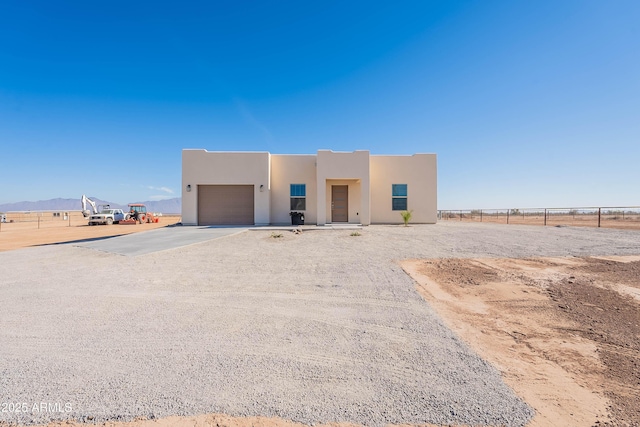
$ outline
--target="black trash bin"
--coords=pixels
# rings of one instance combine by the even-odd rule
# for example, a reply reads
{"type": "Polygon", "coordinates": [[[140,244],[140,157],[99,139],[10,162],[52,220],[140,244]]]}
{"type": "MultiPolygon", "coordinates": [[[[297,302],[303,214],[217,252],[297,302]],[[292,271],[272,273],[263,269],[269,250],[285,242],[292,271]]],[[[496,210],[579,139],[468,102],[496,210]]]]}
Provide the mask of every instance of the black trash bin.
{"type": "Polygon", "coordinates": [[[291,220],[292,225],[304,225],[304,214],[301,212],[290,212],[291,220]]]}

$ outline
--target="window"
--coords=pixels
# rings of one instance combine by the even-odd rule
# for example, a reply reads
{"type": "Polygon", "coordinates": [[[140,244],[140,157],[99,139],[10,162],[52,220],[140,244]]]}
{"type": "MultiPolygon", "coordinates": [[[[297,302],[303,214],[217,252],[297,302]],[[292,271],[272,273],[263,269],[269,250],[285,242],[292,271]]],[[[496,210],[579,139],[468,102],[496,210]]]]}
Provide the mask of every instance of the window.
{"type": "Polygon", "coordinates": [[[396,211],[397,210],[407,210],[407,184],[392,184],[392,210],[396,211]]]}
{"type": "Polygon", "coordinates": [[[294,211],[301,210],[306,210],[306,184],[290,184],[290,210],[294,211]]]}

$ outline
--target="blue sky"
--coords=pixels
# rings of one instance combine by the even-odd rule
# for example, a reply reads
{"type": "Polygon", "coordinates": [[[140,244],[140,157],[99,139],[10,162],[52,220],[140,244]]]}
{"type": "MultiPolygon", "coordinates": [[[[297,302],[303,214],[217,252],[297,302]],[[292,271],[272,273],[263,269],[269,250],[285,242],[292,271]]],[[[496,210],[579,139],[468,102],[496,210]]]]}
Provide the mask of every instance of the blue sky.
{"type": "Polygon", "coordinates": [[[84,194],[119,203],[181,196],[181,149],[269,151],[273,153],[315,153],[317,149],[350,150],[369,149],[372,154],[438,153],[438,208],[449,209],[510,207],[619,206],[640,205],[640,1],[617,1],[431,1],[402,2],[338,1],[217,2],[129,2],[3,1],[0,5],[0,203],[57,198],[78,198],[84,194]]]}

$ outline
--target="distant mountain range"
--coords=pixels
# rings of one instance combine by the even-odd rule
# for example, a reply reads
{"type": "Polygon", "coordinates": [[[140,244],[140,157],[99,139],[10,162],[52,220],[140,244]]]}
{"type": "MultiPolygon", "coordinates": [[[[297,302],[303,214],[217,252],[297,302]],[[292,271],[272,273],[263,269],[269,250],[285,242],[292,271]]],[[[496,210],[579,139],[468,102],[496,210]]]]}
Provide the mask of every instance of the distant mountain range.
{"type": "MultiPolygon", "coordinates": [[[[0,212],[23,211],[77,211],[82,209],[81,199],[68,199],[58,198],[53,199],[33,202],[28,201],[5,204],[0,204],[0,212]]],[[[143,202],[135,201],[130,203],[142,203],[146,206],[148,211],[166,214],[181,214],[181,198],[172,198],[159,201],[147,201],[143,202]]],[[[122,205],[92,197],[88,197],[98,205],[108,205],[112,208],[120,208],[127,211],[127,205],[122,205]]]]}

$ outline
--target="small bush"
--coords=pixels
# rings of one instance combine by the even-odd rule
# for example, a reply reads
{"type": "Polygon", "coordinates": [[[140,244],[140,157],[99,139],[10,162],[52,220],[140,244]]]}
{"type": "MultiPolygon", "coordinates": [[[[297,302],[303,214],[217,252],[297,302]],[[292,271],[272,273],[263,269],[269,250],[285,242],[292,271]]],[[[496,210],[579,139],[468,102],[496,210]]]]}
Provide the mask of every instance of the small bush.
{"type": "Polygon", "coordinates": [[[362,234],[357,231],[353,232],[349,235],[354,237],[358,236],[362,236],[360,235],[362,234]]]}
{"type": "Polygon", "coordinates": [[[281,238],[284,236],[280,233],[278,233],[272,232],[270,237],[273,238],[281,238]]]}
{"type": "Polygon", "coordinates": [[[410,211],[404,211],[400,212],[400,214],[402,217],[405,226],[408,226],[409,221],[411,220],[412,214],[412,210],[410,211]]]}

